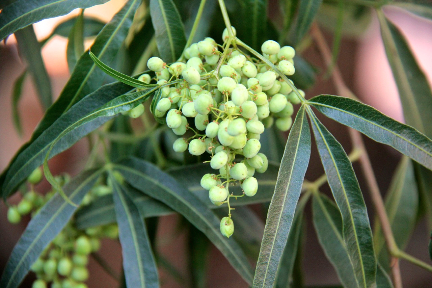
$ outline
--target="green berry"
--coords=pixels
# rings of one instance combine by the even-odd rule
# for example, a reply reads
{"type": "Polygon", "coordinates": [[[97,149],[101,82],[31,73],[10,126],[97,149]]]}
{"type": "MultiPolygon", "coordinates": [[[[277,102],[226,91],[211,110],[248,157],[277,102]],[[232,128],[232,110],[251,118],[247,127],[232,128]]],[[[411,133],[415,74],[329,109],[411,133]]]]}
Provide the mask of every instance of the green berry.
{"type": "Polygon", "coordinates": [[[293,105],[289,102],[288,101],[284,109],[276,114],[277,117],[288,117],[292,115],[293,115],[294,111],[293,105]]]}
{"type": "Polygon", "coordinates": [[[234,230],[234,224],[231,218],[229,217],[225,217],[221,219],[220,226],[220,230],[222,235],[227,237],[228,238],[233,234],[234,230]]]}
{"type": "Polygon", "coordinates": [[[172,63],[169,68],[169,72],[177,77],[179,77],[186,68],[187,67],[185,63],[179,62],[174,62],[176,63],[172,63]]]}
{"type": "Polygon", "coordinates": [[[258,187],[258,183],[257,179],[253,177],[248,177],[250,178],[245,179],[241,185],[242,188],[245,194],[245,195],[250,197],[255,195],[257,193],[258,187]]]}
{"type": "Polygon", "coordinates": [[[247,177],[251,177],[254,176],[255,172],[255,168],[249,165],[247,161],[244,162],[244,163],[247,169],[247,177]]]}
{"type": "Polygon", "coordinates": [[[201,179],[200,185],[205,189],[207,190],[211,190],[210,189],[218,184],[218,179],[216,175],[214,174],[205,174],[201,179]]]}
{"type": "Polygon", "coordinates": [[[242,71],[245,76],[249,78],[253,78],[256,77],[257,73],[257,70],[256,65],[249,61],[246,61],[242,68],[242,71]]]}
{"type": "Polygon", "coordinates": [[[264,91],[264,87],[270,87],[266,90],[269,90],[273,85],[276,80],[276,73],[272,71],[267,71],[260,75],[259,79],[258,77],[259,83],[263,88],[264,91]]]}
{"type": "Polygon", "coordinates": [[[264,126],[261,121],[255,120],[249,120],[246,125],[247,131],[257,134],[262,134],[264,131],[264,126]]]}
{"type": "Polygon", "coordinates": [[[276,121],[276,126],[279,130],[283,131],[287,131],[291,128],[292,122],[292,118],[288,116],[289,117],[278,118],[276,121]]]}
{"type": "Polygon", "coordinates": [[[279,62],[278,67],[280,71],[286,75],[290,76],[294,74],[295,73],[295,69],[293,64],[290,62],[286,60],[283,60],[279,62]]]}
{"type": "Polygon", "coordinates": [[[257,106],[262,105],[264,105],[268,103],[268,101],[267,94],[263,92],[260,92],[256,94],[253,99],[255,103],[257,106]]]}
{"type": "Polygon", "coordinates": [[[35,273],[41,273],[43,271],[44,267],[44,260],[43,260],[40,258],[39,258],[32,264],[31,268],[31,272],[32,271],[35,273]]]}
{"type": "Polygon", "coordinates": [[[172,104],[170,100],[171,99],[166,98],[161,98],[156,106],[156,110],[157,110],[164,113],[170,109],[172,104]]]}
{"type": "Polygon", "coordinates": [[[227,129],[230,122],[230,120],[228,119],[226,119],[220,123],[218,133],[218,139],[221,144],[225,146],[228,146],[232,144],[234,140],[234,137],[229,134],[228,135],[227,129]]]}
{"type": "Polygon", "coordinates": [[[172,129],[172,130],[176,135],[180,136],[185,134],[187,129],[187,118],[183,116],[181,116],[181,125],[177,128],[172,129]]]}
{"type": "Polygon", "coordinates": [[[244,148],[243,149],[243,155],[247,158],[251,158],[255,156],[259,151],[261,147],[261,143],[256,139],[252,139],[248,140],[244,148]]]}
{"type": "Polygon", "coordinates": [[[225,201],[228,196],[228,191],[222,186],[214,186],[210,189],[209,193],[209,197],[212,202],[220,202],[225,201]]]}
{"type": "Polygon", "coordinates": [[[230,58],[227,64],[235,69],[239,69],[243,67],[246,62],[246,57],[244,55],[240,54],[230,58]]]}
{"type": "Polygon", "coordinates": [[[250,158],[246,160],[248,164],[252,167],[256,169],[258,169],[262,167],[264,162],[262,157],[258,156],[260,155],[255,155],[255,156],[250,158]]]}
{"type": "Polygon", "coordinates": [[[77,254],[88,255],[91,251],[91,245],[90,241],[87,236],[82,235],[77,238],[75,242],[75,251],[77,254]]]}
{"type": "Polygon", "coordinates": [[[96,226],[98,227],[92,227],[85,229],[85,233],[90,236],[99,236],[101,234],[101,230],[102,230],[100,226],[96,226]]]}
{"type": "Polygon", "coordinates": [[[214,169],[219,169],[223,167],[227,163],[228,159],[228,155],[226,152],[222,151],[218,152],[212,157],[212,158],[210,162],[211,168],[214,169]]]}
{"type": "Polygon", "coordinates": [[[26,215],[31,212],[31,211],[33,207],[32,202],[29,201],[25,199],[24,199],[18,204],[17,209],[21,216],[26,215]]]}
{"type": "Polygon", "coordinates": [[[47,259],[49,260],[45,261],[43,270],[45,274],[50,276],[54,275],[57,271],[57,260],[53,259],[47,259]]]}
{"type": "Polygon", "coordinates": [[[281,111],[286,107],[287,103],[288,102],[286,97],[284,95],[280,94],[275,94],[271,99],[269,103],[269,106],[270,112],[275,113],[277,113],[281,111]]]}
{"type": "Polygon", "coordinates": [[[77,283],[75,287],[73,288],[88,288],[88,286],[84,283],[77,283]]]}
{"type": "Polygon", "coordinates": [[[193,67],[190,67],[188,68],[182,72],[182,75],[183,77],[188,83],[193,84],[198,84],[200,81],[200,75],[198,71],[193,67]]]}
{"type": "Polygon", "coordinates": [[[220,57],[217,53],[216,55],[206,56],[205,55],[205,59],[207,63],[208,64],[213,66],[217,64],[219,60],[220,57]]]}
{"type": "Polygon", "coordinates": [[[270,89],[266,91],[266,93],[268,96],[272,96],[276,94],[280,91],[281,87],[281,82],[276,80],[273,85],[270,89]]]}
{"type": "Polygon", "coordinates": [[[246,133],[244,133],[237,136],[234,136],[234,140],[232,144],[229,147],[233,149],[241,149],[246,145],[247,141],[246,133]]]}
{"type": "Polygon", "coordinates": [[[263,164],[260,168],[256,168],[256,172],[260,173],[264,173],[267,170],[268,166],[268,160],[265,154],[261,153],[256,154],[263,159],[263,164]]]}
{"type": "Polygon", "coordinates": [[[38,184],[42,179],[42,169],[39,167],[34,170],[33,171],[28,178],[27,181],[32,184],[38,184]]]}
{"type": "Polygon", "coordinates": [[[163,70],[165,65],[166,65],[163,61],[163,60],[158,57],[151,57],[147,62],[147,67],[151,70],[157,72],[159,72],[163,70]]]}
{"type": "Polygon", "coordinates": [[[210,94],[204,93],[202,94],[200,94],[194,101],[194,105],[195,109],[199,114],[206,115],[210,112],[210,109],[213,104],[213,99],[210,94]]]}
{"type": "Polygon", "coordinates": [[[185,115],[187,117],[195,117],[198,113],[195,108],[194,102],[188,102],[183,106],[182,111],[183,115],[185,115]]]}
{"type": "Polygon", "coordinates": [[[101,243],[99,239],[95,237],[91,237],[93,238],[90,238],[91,248],[92,252],[95,252],[99,250],[101,245],[101,243]]]}
{"type": "Polygon", "coordinates": [[[195,118],[195,126],[198,130],[203,131],[205,130],[207,125],[208,125],[208,115],[206,115],[198,114],[195,118]]]}
{"type": "Polygon", "coordinates": [[[70,275],[71,279],[78,282],[83,282],[87,280],[89,275],[88,270],[87,268],[78,266],[73,268],[70,275]]]}
{"type": "Polygon", "coordinates": [[[147,84],[149,84],[151,82],[151,78],[149,74],[143,74],[139,76],[138,79],[138,80],[147,84]]]}
{"type": "MultiPolygon", "coordinates": [[[[166,80],[166,81],[170,79],[171,77],[171,76],[168,69],[166,68],[165,67],[162,71],[158,72],[156,72],[157,79],[162,80],[166,80]]],[[[164,96],[166,96],[165,94],[164,96]]]]}
{"type": "Polygon", "coordinates": [[[254,117],[257,113],[257,105],[252,101],[245,101],[241,106],[241,115],[245,118],[250,119],[254,117]]]}
{"type": "Polygon", "coordinates": [[[231,98],[233,103],[237,106],[241,106],[244,102],[248,100],[248,92],[245,86],[241,84],[238,84],[233,90],[231,93],[231,98]]]}
{"type": "Polygon", "coordinates": [[[235,179],[238,180],[242,180],[246,178],[247,176],[247,168],[245,164],[243,163],[236,163],[230,170],[230,176],[235,179]]]}
{"type": "MultiPolygon", "coordinates": [[[[86,266],[88,263],[88,257],[87,255],[75,254],[74,254],[72,258],[72,261],[75,266],[86,266]]],[[[118,233],[117,233],[117,237],[114,238],[112,237],[109,238],[114,239],[118,237],[118,233]]],[[[108,234],[111,236],[114,236],[113,233],[108,234]]],[[[118,228],[117,231],[118,232],[118,228]]]]}
{"type": "Polygon", "coordinates": [[[284,60],[293,59],[295,55],[295,51],[293,47],[289,46],[285,46],[281,48],[277,55],[280,60],[284,60]]]}
{"type": "Polygon", "coordinates": [[[112,194],[112,188],[108,186],[104,185],[99,185],[93,189],[94,194],[99,197],[107,195],[112,194]]]}
{"type": "Polygon", "coordinates": [[[166,118],[166,122],[168,127],[174,129],[180,127],[180,126],[182,123],[182,118],[179,111],[175,109],[171,109],[168,113],[166,118]]]}
{"type": "Polygon", "coordinates": [[[227,102],[221,105],[220,110],[221,110],[225,111],[226,114],[231,115],[236,113],[238,108],[232,101],[227,101],[227,102]]]}
{"type": "Polygon", "coordinates": [[[128,113],[129,117],[133,118],[137,118],[141,116],[144,112],[145,108],[144,108],[143,104],[139,104],[139,105],[132,109],[128,111],[128,113]]]}
{"type": "Polygon", "coordinates": [[[192,67],[196,69],[199,73],[203,72],[203,64],[201,58],[197,57],[193,57],[188,60],[186,65],[188,69],[189,68],[192,67]]]}
{"type": "Polygon", "coordinates": [[[190,142],[188,151],[189,151],[190,154],[197,156],[202,155],[205,151],[206,147],[204,141],[201,139],[195,139],[190,142]]]}
{"type": "Polygon", "coordinates": [[[17,208],[18,207],[12,206],[10,207],[9,208],[7,214],[7,218],[10,223],[15,224],[19,223],[21,220],[21,216],[17,208]]]}
{"type": "Polygon", "coordinates": [[[207,125],[206,130],[205,132],[207,137],[212,138],[216,137],[218,132],[219,126],[220,125],[216,122],[212,122],[207,125]]]}
{"type": "Polygon", "coordinates": [[[225,93],[230,93],[234,90],[237,85],[237,84],[234,79],[233,79],[229,77],[222,77],[218,82],[217,87],[220,92],[225,93]]]}
{"type": "Polygon", "coordinates": [[[72,261],[68,258],[66,257],[62,257],[58,263],[57,270],[60,275],[64,276],[68,276],[70,273],[72,269],[73,265],[72,261]]]}
{"type": "MultiPolygon", "coordinates": [[[[227,41],[229,36],[228,30],[229,29],[225,28],[222,35],[222,39],[225,43],[227,41]]],[[[234,35],[232,36],[236,36],[236,29],[232,26],[231,25],[232,32],[234,35]]]]}
{"type": "Polygon", "coordinates": [[[198,42],[198,49],[201,54],[207,56],[211,56],[213,52],[214,47],[215,47],[213,43],[212,42],[203,40],[203,41],[198,42]]]}
{"type": "Polygon", "coordinates": [[[252,133],[253,132],[248,132],[247,134],[247,138],[250,139],[255,139],[260,140],[260,134],[252,133]]]}
{"type": "Polygon", "coordinates": [[[200,55],[197,43],[192,44],[189,48],[189,52],[190,56],[189,59],[195,57],[200,57],[200,55]]]}
{"type": "Polygon", "coordinates": [[[284,81],[281,82],[281,87],[279,93],[283,94],[284,95],[288,95],[291,91],[292,93],[292,89],[288,83],[284,81]]]}
{"type": "Polygon", "coordinates": [[[185,152],[188,147],[188,145],[187,141],[183,138],[178,138],[173,144],[173,150],[176,152],[180,153],[185,152]]]}
{"type": "Polygon", "coordinates": [[[222,169],[219,169],[220,176],[223,178],[228,179],[229,175],[230,167],[227,165],[224,166],[220,168],[222,169]]]}
{"type": "Polygon", "coordinates": [[[46,282],[44,280],[40,279],[36,280],[35,280],[32,285],[32,288],[46,288],[47,286],[46,282]]]}
{"type": "Polygon", "coordinates": [[[241,118],[237,118],[230,122],[227,128],[227,132],[232,136],[237,136],[241,134],[246,133],[246,124],[245,120],[241,118]]]}
{"type": "Polygon", "coordinates": [[[270,117],[272,116],[268,117],[262,120],[263,123],[265,128],[267,129],[271,127],[273,125],[274,121],[274,117],[270,117]]]}
{"type": "Polygon", "coordinates": [[[271,40],[267,40],[262,44],[261,49],[263,53],[271,55],[278,54],[280,50],[280,44],[275,41],[271,40]]]}
{"type": "MultiPolygon", "coordinates": [[[[295,105],[298,104],[302,103],[301,102],[300,98],[297,95],[293,90],[291,93],[289,93],[287,97],[290,102],[295,105]]],[[[298,92],[304,97],[305,95],[305,93],[301,90],[299,88],[298,92]]]]}

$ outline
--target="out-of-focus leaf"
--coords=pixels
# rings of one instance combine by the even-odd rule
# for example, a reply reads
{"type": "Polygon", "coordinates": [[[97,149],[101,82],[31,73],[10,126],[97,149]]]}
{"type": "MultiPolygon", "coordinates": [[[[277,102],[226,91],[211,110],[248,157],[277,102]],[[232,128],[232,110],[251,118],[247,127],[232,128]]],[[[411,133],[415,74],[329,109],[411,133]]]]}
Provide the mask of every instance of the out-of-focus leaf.
{"type": "Polygon", "coordinates": [[[289,287],[292,282],[294,267],[300,245],[302,229],[303,225],[303,216],[304,208],[309,198],[308,196],[300,199],[296,209],[291,231],[290,232],[287,241],[278,270],[276,280],[276,287],[278,288],[289,287]]]}
{"type": "MultiPolygon", "coordinates": [[[[14,248],[0,280],[0,287],[5,288],[10,288],[17,287],[27,274],[31,266],[37,259],[46,247],[66,225],[78,207],[68,204],[58,193],[50,199],[32,219],[18,242],[14,248]]],[[[101,173],[100,171],[90,170],[81,174],[69,182],[64,188],[66,195],[75,203],[80,203],[86,194],[95,183],[101,173]]]]}
{"type": "Polygon", "coordinates": [[[346,245],[343,238],[342,231],[343,227],[342,218],[339,210],[335,204],[326,196],[320,193],[316,193],[313,198],[313,223],[320,243],[328,259],[332,264],[335,269],[342,284],[346,287],[360,287],[355,277],[354,269],[351,263],[346,245]]]}
{"type": "Polygon", "coordinates": [[[311,87],[315,84],[316,78],[316,68],[306,61],[303,57],[296,55],[294,58],[295,67],[296,71],[294,75],[290,76],[290,79],[293,80],[296,87],[305,90],[311,87]]]}
{"type": "Polygon", "coordinates": [[[335,120],[345,125],[357,130],[376,141],[390,146],[432,170],[432,141],[424,135],[413,128],[407,125],[398,122],[367,105],[351,99],[337,96],[327,95],[320,95],[309,100],[308,103],[330,118],[335,120]]]}
{"type": "Polygon", "coordinates": [[[232,238],[228,239],[220,234],[220,227],[219,219],[203,203],[180,183],[168,174],[160,170],[155,166],[151,164],[135,158],[131,158],[114,165],[116,170],[120,172],[128,183],[135,188],[148,195],[160,201],[181,214],[208,237],[211,242],[218,248],[231,264],[248,283],[252,283],[252,269],[245,255],[238,245],[232,238]]]}
{"type": "MultiPolygon", "coordinates": [[[[97,36],[106,24],[106,23],[96,18],[89,17],[85,15],[83,21],[84,28],[84,32],[83,36],[86,38],[89,37],[93,37],[97,36]]],[[[78,16],[68,19],[58,24],[49,35],[42,41],[44,42],[48,40],[54,36],[54,35],[58,35],[65,38],[68,38],[71,30],[80,16],[78,16]]]]}
{"type": "Polygon", "coordinates": [[[236,28],[238,37],[247,44],[256,50],[260,51],[262,43],[266,40],[267,18],[267,0],[238,0],[239,7],[236,11],[236,13],[239,13],[242,20],[237,22],[241,25],[236,28]],[[245,19],[249,19],[246,22],[245,19]]]}
{"type": "Polygon", "coordinates": [[[150,11],[156,38],[157,46],[162,59],[167,62],[175,62],[181,55],[186,43],[186,39],[183,25],[178,10],[172,0],[150,0],[150,11]]]}
{"type": "Polygon", "coordinates": [[[424,1],[412,1],[410,2],[414,2],[414,3],[394,2],[390,2],[389,6],[391,7],[392,6],[401,8],[409,12],[421,17],[426,18],[431,20],[432,18],[432,5],[430,2],[424,1]],[[419,3],[415,3],[416,2],[420,2],[419,3]]]}
{"type": "Polygon", "coordinates": [[[372,239],[372,234],[366,208],[362,194],[356,177],[350,161],[348,157],[340,144],[321,123],[309,108],[308,112],[310,116],[315,137],[322,163],[328,179],[328,182],[342,216],[343,224],[343,233],[349,255],[354,268],[356,278],[360,287],[372,287],[375,285],[376,271],[377,266],[372,239]]]}
{"type": "MultiPolygon", "coordinates": [[[[406,157],[404,157],[399,164],[395,172],[388,192],[385,201],[385,206],[386,210],[397,246],[401,249],[404,249],[415,227],[418,205],[418,192],[413,167],[411,161],[406,157]]],[[[374,234],[375,250],[381,265],[382,265],[385,270],[389,270],[390,261],[387,250],[385,247],[385,241],[382,233],[381,226],[379,221],[375,221],[374,234]]]]}
{"type": "Polygon", "coordinates": [[[393,288],[393,286],[392,282],[390,278],[380,264],[378,264],[377,269],[376,279],[377,287],[380,288],[393,288]]]}
{"type": "MultiPolygon", "coordinates": [[[[5,192],[5,181],[7,174],[12,166],[30,145],[34,143],[45,130],[52,125],[63,113],[69,109],[82,98],[100,88],[105,75],[96,65],[87,53],[84,53],[78,62],[72,75],[62,92],[59,98],[47,111],[28,142],[20,148],[10,163],[8,168],[0,175],[0,186],[2,186],[2,195],[9,195],[12,191],[5,192]]],[[[104,28],[99,34],[91,48],[92,52],[106,63],[109,63],[103,59],[111,60],[114,58],[128,32],[136,7],[140,1],[138,0],[130,0],[125,5],[104,28]]],[[[89,112],[98,107],[91,104],[92,110],[88,111],[86,106],[85,110],[89,112]]],[[[30,154],[24,159],[29,159],[32,154],[30,154]]],[[[75,112],[84,116],[80,111],[75,112]]],[[[27,170],[28,174],[23,179],[32,172],[27,170]]],[[[106,104],[109,100],[101,104],[106,104]]],[[[113,95],[111,92],[107,95],[113,95]]],[[[13,190],[14,187],[8,187],[13,190]]]]}
{"type": "Polygon", "coordinates": [[[76,19],[75,23],[70,31],[68,36],[67,55],[67,60],[70,73],[72,73],[79,58],[84,52],[84,10],[82,10],[80,14],[76,19]]]}
{"type": "MultiPolygon", "coordinates": [[[[200,41],[209,36],[209,32],[213,25],[213,20],[212,18],[214,14],[216,8],[219,8],[216,0],[207,0],[203,12],[202,10],[201,20],[196,30],[192,43],[196,43],[200,41]]],[[[190,3],[192,9],[190,16],[185,23],[185,28],[186,36],[189,37],[192,28],[195,21],[201,0],[195,0],[190,3]]]]}
{"type": "Polygon", "coordinates": [[[22,94],[22,89],[28,72],[26,68],[21,75],[16,79],[13,87],[12,98],[12,111],[13,121],[15,128],[20,136],[22,136],[22,132],[21,119],[19,113],[19,102],[21,98],[22,94]]]}
{"type": "Polygon", "coordinates": [[[285,146],[285,142],[282,138],[281,132],[273,125],[273,126],[265,130],[260,139],[261,147],[260,152],[266,155],[269,160],[279,164],[283,155],[285,146]]]}
{"type": "MultiPolygon", "coordinates": [[[[65,129],[87,117],[94,111],[111,100],[129,91],[132,88],[122,83],[116,83],[103,86],[100,89],[89,95],[62,116],[35,141],[29,145],[24,147],[17,157],[13,161],[4,173],[4,181],[1,191],[4,198],[8,197],[28,175],[43,163],[45,155],[51,145],[55,140],[65,129]]],[[[112,117],[96,118],[92,121],[74,130],[53,147],[51,153],[51,157],[67,149],[80,139],[110,119],[112,117]]]]}
{"type": "MultiPolygon", "coordinates": [[[[132,155],[136,147],[135,143],[126,143],[118,141],[112,140],[110,143],[111,148],[110,151],[110,158],[112,161],[116,161],[126,157],[132,155]]],[[[133,136],[133,132],[132,128],[130,124],[129,117],[125,116],[115,117],[114,122],[110,128],[110,132],[133,136]]]]}
{"type": "Polygon", "coordinates": [[[320,6],[321,6],[322,0],[301,0],[300,3],[297,20],[295,30],[295,36],[294,43],[298,44],[300,41],[308,31],[311,25],[314,20],[320,6]]]}
{"type": "Polygon", "coordinates": [[[283,12],[283,27],[278,43],[283,44],[286,39],[288,33],[295,18],[294,16],[297,10],[300,0],[288,0],[286,1],[282,1],[281,4],[281,9],[283,12]]]}
{"type": "Polygon", "coordinates": [[[253,287],[272,287],[274,284],[278,268],[292,224],[303,181],[309,161],[311,149],[310,142],[310,132],[305,113],[304,106],[302,106],[291,129],[282,160],[274,193],[267,216],[266,224],[255,274],[253,287]]]}
{"type": "Polygon", "coordinates": [[[145,225],[142,217],[135,203],[129,198],[127,189],[119,184],[110,172],[110,179],[113,184],[113,194],[116,216],[119,229],[119,237],[122,248],[123,262],[123,268],[125,275],[126,282],[128,287],[159,287],[159,282],[157,269],[150,245],[145,225]]]}
{"type": "MultiPolygon", "coordinates": [[[[37,39],[32,25],[19,30],[14,34],[17,40],[20,53],[23,57],[27,65],[27,68],[31,75],[36,88],[39,99],[44,111],[50,107],[52,103],[52,96],[51,85],[50,81],[41,53],[41,46],[37,39]]],[[[0,15],[0,20],[3,13],[3,11],[0,15]]]]}
{"type": "Polygon", "coordinates": [[[0,41],[16,31],[29,25],[42,20],[67,14],[77,8],[87,8],[96,5],[103,4],[109,0],[41,0],[35,1],[21,0],[17,0],[4,8],[0,16],[0,41]]]}
{"type": "Polygon", "coordinates": [[[190,270],[192,281],[191,287],[200,288],[206,287],[207,261],[207,260],[211,246],[209,245],[210,243],[206,236],[199,230],[192,225],[190,225],[189,232],[189,255],[190,270]]]}

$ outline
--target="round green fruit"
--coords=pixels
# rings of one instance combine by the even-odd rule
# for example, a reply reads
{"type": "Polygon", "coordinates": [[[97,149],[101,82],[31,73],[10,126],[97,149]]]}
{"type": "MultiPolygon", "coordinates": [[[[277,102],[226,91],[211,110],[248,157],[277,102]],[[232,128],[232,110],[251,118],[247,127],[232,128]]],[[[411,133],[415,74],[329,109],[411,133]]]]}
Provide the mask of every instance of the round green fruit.
{"type": "Polygon", "coordinates": [[[258,187],[258,183],[257,179],[253,177],[249,177],[244,180],[241,186],[245,194],[245,195],[250,197],[255,195],[257,193],[258,187]]]}
{"type": "Polygon", "coordinates": [[[82,235],[77,238],[75,242],[75,251],[77,254],[86,255],[90,254],[91,250],[91,245],[90,241],[87,236],[82,235]]]}
{"type": "Polygon", "coordinates": [[[209,193],[209,197],[212,202],[220,202],[225,201],[228,196],[228,192],[226,188],[222,186],[214,186],[210,189],[209,193]]]}
{"type": "Polygon", "coordinates": [[[21,220],[21,216],[17,208],[18,207],[12,206],[10,207],[9,208],[7,214],[7,218],[10,223],[15,224],[19,223],[21,220]]]}
{"type": "Polygon", "coordinates": [[[222,217],[220,224],[220,228],[221,234],[227,237],[228,238],[233,235],[234,229],[234,224],[231,218],[229,217],[224,217],[223,219],[222,217]]]}
{"type": "Polygon", "coordinates": [[[42,169],[39,167],[34,170],[33,171],[27,179],[28,182],[32,184],[38,184],[42,179],[43,174],[42,173],[42,169]]]}
{"type": "Polygon", "coordinates": [[[190,154],[197,156],[202,155],[205,151],[206,147],[204,141],[201,139],[193,139],[190,143],[189,145],[189,149],[188,150],[190,154]]]}

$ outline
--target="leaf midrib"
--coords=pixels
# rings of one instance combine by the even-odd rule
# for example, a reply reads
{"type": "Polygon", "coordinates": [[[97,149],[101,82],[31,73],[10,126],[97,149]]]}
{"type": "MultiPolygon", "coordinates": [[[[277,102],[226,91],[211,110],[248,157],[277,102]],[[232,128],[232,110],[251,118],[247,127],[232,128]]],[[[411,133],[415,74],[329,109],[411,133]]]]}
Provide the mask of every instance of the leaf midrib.
{"type": "MultiPolygon", "coordinates": [[[[18,271],[20,266],[21,266],[23,261],[27,259],[26,258],[28,254],[39,239],[50,225],[56,218],[58,214],[62,212],[65,207],[64,206],[70,205],[68,202],[64,201],[63,203],[46,224],[43,229],[40,230],[38,235],[35,237],[33,241],[24,254],[16,266],[16,268],[9,279],[13,279],[18,271]]],[[[101,172],[102,171],[97,171],[91,176],[82,182],[75,190],[71,195],[70,197],[71,199],[75,197],[76,193],[77,193],[93,179],[93,177],[98,176],[101,172]]],[[[8,284],[6,288],[10,287],[11,282],[8,282],[8,284]]]]}
{"type": "MultiPolygon", "coordinates": [[[[287,188],[285,191],[286,192],[284,198],[282,209],[279,212],[279,213],[278,219],[280,220],[283,211],[285,206],[286,199],[288,195],[287,191],[288,191],[289,187],[291,187],[291,181],[293,174],[292,172],[295,166],[298,154],[298,149],[295,150],[295,155],[293,160],[293,164],[290,169],[290,171],[287,188]]],[[[273,252],[274,246],[275,241],[272,241],[272,245],[268,259],[270,260],[267,263],[262,284],[262,288],[264,286],[267,278],[270,261],[273,252]]],[[[303,123],[305,114],[303,109],[303,113],[301,116],[301,124],[300,128],[297,142],[295,147],[297,148],[299,145],[303,131],[303,123]]],[[[276,234],[278,234],[279,232],[279,227],[280,221],[278,221],[276,229],[276,234]]],[[[274,239],[277,239],[276,235],[275,235],[274,239]]],[[[291,223],[292,225],[292,220],[291,223]]],[[[291,226],[290,229],[291,231],[291,226]]]]}
{"type": "MultiPolygon", "coordinates": [[[[176,199],[181,201],[183,203],[197,215],[201,215],[201,213],[198,213],[194,206],[191,206],[187,204],[189,203],[182,198],[184,197],[176,197],[173,195],[177,195],[177,193],[158,182],[144,174],[132,168],[130,168],[126,166],[118,164],[115,164],[118,168],[123,169],[137,175],[140,175],[140,177],[144,178],[148,181],[149,181],[167,191],[176,198],[176,199]]],[[[215,230],[212,224],[208,221],[206,217],[199,217],[199,220],[200,219],[206,223],[208,227],[210,227],[216,236],[220,241],[223,245],[225,243],[223,237],[222,240],[219,233],[220,232],[215,230]]],[[[243,268],[243,270],[247,273],[249,277],[253,277],[249,274],[249,269],[246,267],[244,267],[242,261],[238,260],[237,255],[237,253],[234,253],[230,245],[224,245],[222,246],[226,247],[237,260],[237,262],[241,264],[243,268]]]]}
{"type": "Polygon", "coordinates": [[[166,29],[167,34],[171,50],[171,55],[174,62],[175,60],[175,50],[172,37],[171,32],[168,21],[166,16],[165,9],[165,8],[162,1],[160,0],[158,0],[159,5],[161,9],[161,14],[163,18],[166,29]]]}
{"type": "Polygon", "coordinates": [[[364,287],[366,287],[366,277],[364,269],[363,260],[361,252],[358,241],[357,228],[354,221],[352,214],[351,205],[350,207],[349,202],[347,197],[347,193],[339,171],[339,167],[336,164],[336,162],[327,142],[321,130],[321,129],[316,121],[316,116],[311,113],[309,114],[311,118],[314,123],[314,125],[318,130],[323,141],[330,156],[335,168],[336,168],[338,178],[340,183],[343,190],[343,194],[346,201],[347,207],[349,211],[349,215],[352,225],[353,232],[356,240],[356,244],[357,250],[359,256],[360,266],[362,271],[363,281],[364,287]]]}

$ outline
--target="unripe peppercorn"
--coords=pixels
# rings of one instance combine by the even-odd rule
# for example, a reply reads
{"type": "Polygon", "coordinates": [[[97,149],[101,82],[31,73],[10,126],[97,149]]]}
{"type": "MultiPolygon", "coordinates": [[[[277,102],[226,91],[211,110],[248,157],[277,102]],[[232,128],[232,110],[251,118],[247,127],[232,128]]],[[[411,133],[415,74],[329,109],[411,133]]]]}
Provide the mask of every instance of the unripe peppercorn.
{"type": "Polygon", "coordinates": [[[82,282],[87,280],[89,275],[88,270],[87,268],[83,267],[74,267],[71,272],[70,275],[71,279],[72,279],[78,282],[82,282]]]}
{"type": "Polygon", "coordinates": [[[212,157],[212,158],[210,162],[211,168],[215,169],[219,169],[226,165],[226,164],[228,160],[228,156],[226,152],[222,151],[218,152],[212,157]]]}
{"type": "Polygon", "coordinates": [[[271,40],[267,40],[262,44],[261,49],[263,53],[271,55],[278,54],[280,50],[280,44],[275,41],[271,40]]]}
{"type": "Polygon", "coordinates": [[[230,170],[230,176],[235,179],[238,180],[242,180],[246,178],[247,176],[247,168],[245,164],[243,163],[236,163],[230,170]]]}
{"type": "Polygon", "coordinates": [[[205,151],[205,144],[203,140],[201,139],[195,139],[191,141],[189,145],[189,153],[193,155],[198,156],[204,153],[205,151]]]}
{"type": "Polygon", "coordinates": [[[166,118],[166,122],[168,127],[174,129],[180,127],[181,123],[182,123],[182,119],[179,111],[175,109],[171,109],[168,113],[166,118]]]}
{"type": "Polygon", "coordinates": [[[32,211],[33,206],[31,202],[25,199],[22,199],[20,203],[18,204],[17,209],[21,216],[26,215],[32,211]]]}
{"type": "Polygon", "coordinates": [[[139,105],[129,111],[128,114],[131,118],[137,118],[141,116],[144,112],[145,108],[144,108],[143,104],[139,104],[139,105]]]}
{"type": "Polygon", "coordinates": [[[182,72],[182,75],[183,77],[188,83],[193,84],[198,84],[200,81],[200,75],[198,71],[193,67],[190,67],[188,68],[182,72]]]}
{"type": "Polygon", "coordinates": [[[248,177],[250,178],[245,179],[242,184],[241,186],[246,196],[252,197],[253,196],[257,193],[258,187],[258,183],[257,179],[253,177],[248,177]]]}
{"type": "Polygon", "coordinates": [[[228,192],[225,187],[221,186],[214,186],[210,189],[209,193],[209,197],[211,201],[216,202],[221,202],[226,200],[228,196],[228,192]]]}
{"type": "Polygon", "coordinates": [[[246,145],[243,149],[243,155],[247,158],[251,158],[255,156],[259,151],[261,147],[261,143],[256,139],[251,139],[247,141],[246,145]]]}
{"type": "Polygon", "coordinates": [[[178,138],[173,144],[173,150],[176,152],[181,153],[187,150],[188,146],[188,145],[187,141],[183,138],[178,138]]]}
{"type": "Polygon", "coordinates": [[[223,217],[225,218],[222,218],[220,224],[220,228],[221,234],[227,237],[228,238],[233,234],[234,230],[234,224],[231,218],[227,217],[223,217]]]}
{"type": "Polygon", "coordinates": [[[204,189],[209,190],[213,187],[217,185],[218,184],[218,180],[216,175],[214,174],[208,174],[210,173],[206,174],[201,178],[200,184],[204,189]]]}
{"type": "Polygon", "coordinates": [[[88,255],[91,251],[91,245],[90,241],[87,236],[82,235],[77,238],[75,242],[75,251],[77,254],[88,255]]]}
{"type": "Polygon", "coordinates": [[[73,266],[72,262],[69,258],[65,257],[63,259],[62,257],[58,263],[57,270],[59,274],[63,276],[67,276],[69,275],[71,271],[73,266]]]}
{"type": "Polygon", "coordinates": [[[31,173],[27,179],[28,182],[32,184],[38,184],[42,179],[42,175],[43,177],[42,171],[40,167],[38,167],[31,173]]]}
{"type": "Polygon", "coordinates": [[[212,138],[216,137],[218,132],[219,126],[220,125],[216,122],[212,122],[208,124],[206,128],[206,136],[210,138],[212,138]]]}
{"type": "Polygon", "coordinates": [[[158,57],[151,57],[147,62],[147,67],[151,70],[157,72],[163,71],[165,64],[162,59],[161,59],[158,57]]]}
{"type": "Polygon", "coordinates": [[[21,220],[21,216],[17,208],[18,207],[11,206],[13,207],[9,207],[7,214],[7,218],[10,223],[15,224],[19,223],[21,220]]]}

